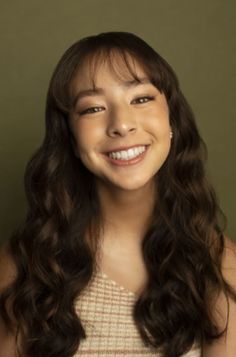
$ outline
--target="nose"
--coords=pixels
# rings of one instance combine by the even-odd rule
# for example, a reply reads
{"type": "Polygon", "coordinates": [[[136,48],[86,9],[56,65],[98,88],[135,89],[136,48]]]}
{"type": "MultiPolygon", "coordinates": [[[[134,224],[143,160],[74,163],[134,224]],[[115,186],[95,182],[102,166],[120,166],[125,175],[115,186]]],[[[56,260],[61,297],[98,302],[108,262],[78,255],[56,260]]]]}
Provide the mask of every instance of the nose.
{"type": "Polygon", "coordinates": [[[108,136],[112,137],[116,137],[118,136],[123,137],[129,134],[130,133],[135,133],[137,129],[137,123],[135,119],[133,114],[126,108],[118,108],[112,110],[109,115],[108,125],[107,128],[107,132],[108,136]]]}

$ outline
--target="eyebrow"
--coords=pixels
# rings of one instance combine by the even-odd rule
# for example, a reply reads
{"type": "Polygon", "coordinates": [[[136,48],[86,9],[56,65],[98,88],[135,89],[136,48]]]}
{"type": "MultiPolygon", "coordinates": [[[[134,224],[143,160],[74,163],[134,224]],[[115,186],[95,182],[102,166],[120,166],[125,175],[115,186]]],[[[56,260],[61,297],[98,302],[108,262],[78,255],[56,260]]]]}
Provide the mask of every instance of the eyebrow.
{"type": "MultiPolygon", "coordinates": [[[[76,94],[73,99],[73,106],[81,99],[88,96],[92,96],[101,95],[105,93],[105,91],[103,88],[93,87],[95,88],[90,88],[82,90],[81,90],[78,92],[76,94]]],[[[127,81],[123,81],[121,82],[121,86],[128,89],[134,87],[145,84],[151,84],[151,82],[149,78],[145,77],[141,78],[140,78],[127,81]]]]}

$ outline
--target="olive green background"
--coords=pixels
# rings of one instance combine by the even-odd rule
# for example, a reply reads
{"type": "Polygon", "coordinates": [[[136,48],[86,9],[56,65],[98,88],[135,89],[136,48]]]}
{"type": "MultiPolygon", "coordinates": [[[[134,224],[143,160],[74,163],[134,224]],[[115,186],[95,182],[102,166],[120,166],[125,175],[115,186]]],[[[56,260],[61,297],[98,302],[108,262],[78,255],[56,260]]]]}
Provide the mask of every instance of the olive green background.
{"type": "Polygon", "coordinates": [[[235,49],[236,11],[236,2],[227,0],[148,0],[144,1],[132,0],[50,0],[46,1],[34,0],[0,0],[0,44],[1,48],[0,63],[0,114],[0,236],[0,240],[6,240],[25,215],[26,203],[23,185],[23,178],[26,162],[41,142],[44,134],[44,106],[48,83],[53,70],[64,50],[81,37],[112,30],[133,32],[140,36],[152,46],[172,65],[178,76],[183,90],[195,113],[199,130],[208,147],[208,170],[211,181],[214,185],[222,208],[228,219],[227,235],[236,242],[235,195],[235,148],[236,118],[235,91],[236,87],[235,68],[236,53],[235,49]]]}

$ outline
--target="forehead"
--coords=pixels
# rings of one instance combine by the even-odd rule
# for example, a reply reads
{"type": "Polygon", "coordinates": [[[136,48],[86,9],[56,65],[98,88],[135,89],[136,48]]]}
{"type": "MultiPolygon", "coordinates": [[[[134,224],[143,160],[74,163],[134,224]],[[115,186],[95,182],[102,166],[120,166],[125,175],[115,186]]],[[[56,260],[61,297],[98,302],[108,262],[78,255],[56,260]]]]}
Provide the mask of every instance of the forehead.
{"type": "Polygon", "coordinates": [[[138,80],[139,78],[148,77],[148,75],[139,61],[135,57],[130,55],[126,53],[124,54],[117,51],[114,51],[109,53],[99,53],[87,58],[83,62],[77,70],[74,77],[72,81],[72,89],[75,85],[76,88],[95,87],[102,84],[106,82],[108,76],[112,76],[115,80],[119,82],[130,81],[134,79],[138,80]]]}

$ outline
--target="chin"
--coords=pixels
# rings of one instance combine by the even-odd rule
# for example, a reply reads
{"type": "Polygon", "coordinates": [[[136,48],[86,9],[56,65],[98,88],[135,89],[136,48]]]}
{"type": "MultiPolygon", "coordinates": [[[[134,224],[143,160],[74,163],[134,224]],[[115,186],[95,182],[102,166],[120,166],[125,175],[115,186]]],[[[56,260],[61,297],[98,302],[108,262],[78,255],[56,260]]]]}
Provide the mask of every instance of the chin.
{"type": "Polygon", "coordinates": [[[135,182],[134,179],[131,178],[131,181],[127,182],[122,182],[122,184],[116,184],[116,187],[122,190],[127,191],[135,191],[145,189],[147,189],[149,185],[151,185],[152,182],[153,184],[153,180],[147,181],[142,181],[135,182]]]}

